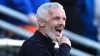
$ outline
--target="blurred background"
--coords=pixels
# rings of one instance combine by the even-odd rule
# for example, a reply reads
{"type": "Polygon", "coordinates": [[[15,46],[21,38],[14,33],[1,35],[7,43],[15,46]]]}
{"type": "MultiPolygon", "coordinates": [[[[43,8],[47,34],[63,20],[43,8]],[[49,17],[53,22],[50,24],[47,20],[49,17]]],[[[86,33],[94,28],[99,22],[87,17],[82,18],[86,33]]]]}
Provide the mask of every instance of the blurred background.
{"type": "MultiPolygon", "coordinates": [[[[100,0],[0,0],[0,56],[17,56],[17,54],[20,48],[24,41],[33,35],[37,28],[38,23],[37,25],[36,14],[35,16],[37,8],[41,5],[48,2],[57,2],[63,5],[67,17],[65,29],[63,33],[63,35],[67,36],[71,41],[72,45],[72,50],[71,48],[70,56],[100,56],[100,0]]],[[[54,47],[57,48],[57,46],[54,47]]]]}

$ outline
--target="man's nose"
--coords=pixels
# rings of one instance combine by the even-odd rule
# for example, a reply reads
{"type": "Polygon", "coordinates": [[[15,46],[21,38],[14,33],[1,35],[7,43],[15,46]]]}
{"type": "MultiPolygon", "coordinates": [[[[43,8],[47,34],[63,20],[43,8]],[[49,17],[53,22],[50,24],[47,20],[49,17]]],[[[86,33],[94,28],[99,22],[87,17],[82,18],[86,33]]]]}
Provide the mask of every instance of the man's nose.
{"type": "Polygon", "coordinates": [[[65,25],[64,21],[60,21],[58,22],[58,26],[60,29],[64,29],[65,25]]]}
{"type": "Polygon", "coordinates": [[[62,18],[58,23],[58,24],[65,25],[65,22],[62,18]]]}
{"type": "Polygon", "coordinates": [[[59,27],[65,27],[65,22],[62,20],[61,19],[58,23],[59,27]]]}

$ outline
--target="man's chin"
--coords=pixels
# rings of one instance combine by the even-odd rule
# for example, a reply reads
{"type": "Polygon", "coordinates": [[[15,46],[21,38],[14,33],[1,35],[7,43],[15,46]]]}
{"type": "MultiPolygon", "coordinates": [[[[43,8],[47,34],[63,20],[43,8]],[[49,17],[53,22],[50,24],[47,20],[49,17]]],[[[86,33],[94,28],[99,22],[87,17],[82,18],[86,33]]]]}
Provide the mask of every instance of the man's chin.
{"type": "Polygon", "coordinates": [[[58,33],[60,32],[56,32],[53,34],[57,37],[61,37],[62,36],[62,32],[58,33]]]}
{"type": "Polygon", "coordinates": [[[60,36],[55,36],[53,39],[53,41],[58,42],[60,39],[62,35],[58,35],[60,36]]]}
{"type": "Polygon", "coordinates": [[[56,37],[60,39],[62,35],[63,34],[54,34],[53,32],[53,34],[50,32],[47,33],[47,34],[54,42],[58,42],[56,38],[56,37]]]}
{"type": "Polygon", "coordinates": [[[57,35],[55,36],[61,38],[62,36],[62,34],[57,35]]]}

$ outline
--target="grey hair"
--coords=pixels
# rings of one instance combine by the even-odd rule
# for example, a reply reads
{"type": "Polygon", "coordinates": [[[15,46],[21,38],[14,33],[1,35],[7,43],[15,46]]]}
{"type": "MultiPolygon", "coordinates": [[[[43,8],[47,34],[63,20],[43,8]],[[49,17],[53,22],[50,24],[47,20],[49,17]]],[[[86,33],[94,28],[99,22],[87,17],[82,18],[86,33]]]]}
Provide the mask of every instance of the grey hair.
{"type": "Polygon", "coordinates": [[[49,9],[59,8],[63,9],[63,6],[60,4],[56,2],[48,2],[50,3],[45,3],[38,8],[37,11],[36,15],[41,18],[44,18],[47,14],[49,9]]]}

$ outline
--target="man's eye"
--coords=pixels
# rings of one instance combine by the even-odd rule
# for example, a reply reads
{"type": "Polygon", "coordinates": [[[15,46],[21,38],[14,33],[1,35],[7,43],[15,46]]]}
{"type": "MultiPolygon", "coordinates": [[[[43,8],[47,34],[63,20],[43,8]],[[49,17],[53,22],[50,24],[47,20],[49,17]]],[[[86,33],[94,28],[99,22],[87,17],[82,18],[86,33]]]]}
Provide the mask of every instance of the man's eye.
{"type": "Polygon", "coordinates": [[[59,20],[60,18],[59,17],[55,17],[54,20],[59,20]]]}

